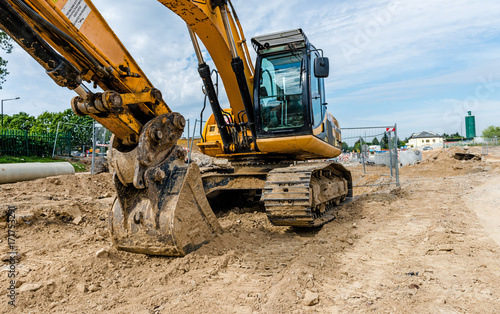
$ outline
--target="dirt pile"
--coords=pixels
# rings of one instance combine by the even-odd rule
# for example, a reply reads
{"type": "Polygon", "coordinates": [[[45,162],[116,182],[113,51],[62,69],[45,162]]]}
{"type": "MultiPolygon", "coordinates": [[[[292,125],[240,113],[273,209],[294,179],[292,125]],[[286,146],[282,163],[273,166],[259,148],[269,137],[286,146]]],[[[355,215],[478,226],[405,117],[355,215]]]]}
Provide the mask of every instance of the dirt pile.
{"type": "Polygon", "coordinates": [[[475,147],[465,149],[461,147],[454,147],[446,150],[440,149],[423,152],[423,160],[418,164],[401,168],[401,174],[411,176],[418,176],[416,177],[429,176],[444,177],[461,175],[480,172],[494,171],[499,166],[482,160],[481,157],[481,148],[475,147]],[[471,158],[463,158],[463,156],[471,156],[471,158]]]}
{"type": "MultiPolygon", "coordinates": [[[[0,207],[14,206],[19,217],[16,226],[16,245],[21,256],[16,265],[16,309],[9,308],[7,294],[0,295],[0,312],[79,313],[85,312],[136,313],[284,313],[423,312],[477,312],[494,313],[500,306],[500,289],[499,285],[500,249],[475,214],[477,201],[481,200],[480,206],[495,214],[498,207],[495,191],[486,187],[492,182],[500,183],[500,175],[492,171],[473,171],[481,162],[468,161],[462,162],[449,157],[446,152],[432,152],[421,164],[402,168],[402,188],[380,187],[360,197],[354,202],[339,208],[337,219],[320,229],[308,230],[272,226],[260,208],[240,208],[218,214],[224,233],[184,258],[154,257],[118,251],[112,247],[108,234],[107,216],[114,197],[111,174],[60,177],[0,186],[0,207]],[[452,168],[458,165],[464,167],[458,171],[452,168]]],[[[8,258],[2,265],[2,287],[8,289],[8,258]]],[[[359,182],[377,181],[375,177],[356,175],[359,182]]],[[[7,252],[7,240],[2,238],[3,253],[7,252]]],[[[1,222],[1,228],[6,229],[6,222],[1,222]]]]}
{"type": "Polygon", "coordinates": [[[6,214],[9,207],[16,209],[17,222],[21,224],[32,224],[39,220],[44,222],[84,224],[95,217],[105,207],[107,211],[114,198],[114,188],[112,182],[112,175],[107,172],[93,176],[82,174],[67,176],[60,176],[0,186],[0,220],[5,221],[6,214]]]}
{"type": "Polygon", "coordinates": [[[200,168],[203,167],[225,167],[230,166],[230,164],[227,159],[211,157],[198,152],[193,151],[191,154],[191,160],[196,163],[197,163],[200,168]]]}

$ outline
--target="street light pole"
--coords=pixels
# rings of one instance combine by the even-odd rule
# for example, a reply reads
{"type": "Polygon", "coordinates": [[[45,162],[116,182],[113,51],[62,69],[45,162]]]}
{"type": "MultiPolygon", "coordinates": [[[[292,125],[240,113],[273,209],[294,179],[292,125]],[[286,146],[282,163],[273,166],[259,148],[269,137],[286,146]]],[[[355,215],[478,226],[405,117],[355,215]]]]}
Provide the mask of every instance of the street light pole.
{"type": "Polygon", "coordinates": [[[3,116],[4,118],[3,109],[3,105],[4,101],[17,100],[21,98],[19,97],[15,97],[17,98],[3,99],[1,101],[1,125],[3,128],[3,116]]]}

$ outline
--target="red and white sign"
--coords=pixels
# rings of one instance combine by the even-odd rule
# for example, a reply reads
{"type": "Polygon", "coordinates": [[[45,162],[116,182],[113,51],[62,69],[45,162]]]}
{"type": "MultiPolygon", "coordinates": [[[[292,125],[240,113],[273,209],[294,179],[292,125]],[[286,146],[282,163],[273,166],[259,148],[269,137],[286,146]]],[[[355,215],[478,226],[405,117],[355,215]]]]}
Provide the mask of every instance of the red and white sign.
{"type": "Polygon", "coordinates": [[[390,127],[392,128],[386,128],[386,131],[389,132],[394,132],[395,131],[395,127],[390,127]]]}

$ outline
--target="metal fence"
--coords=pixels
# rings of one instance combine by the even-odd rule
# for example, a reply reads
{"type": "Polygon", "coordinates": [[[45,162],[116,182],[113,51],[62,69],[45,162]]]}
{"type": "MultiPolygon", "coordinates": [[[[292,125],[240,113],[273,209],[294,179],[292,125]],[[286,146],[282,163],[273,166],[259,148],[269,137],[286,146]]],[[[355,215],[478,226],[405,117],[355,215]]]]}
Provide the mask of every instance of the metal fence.
{"type": "Polygon", "coordinates": [[[52,157],[58,156],[61,157],[80,157],[85,156],[85,148],[90,149],[92,144],[92,125],[75,124],[71,123],[63,122],[58,122],[56,132],[52,142],[53,147],[52,152],[52,157]],[[60,149],[60,143],[64,136],[64,132],[68,132],[72,135],[71,140],[71,146],[69,150],[64,150],[60,149]]]}
{"type": "Polygon", "coordinates": [[[107,153],[111,136],[111,132],[101,125],[94,121],[92,125],[89,126],[85,125],[60,122],[58,123],[57,132],[53,144],[52,157],[65,157],[67,156],[83,158],[91,157],[91,174],[102,172],[108,170],[107,159],[107,153]],[[71,127],[75,130],[79,130],[85,135],[79,137],[79,141],[71,146],[71,150],[67,155],[56,148],[59,147],[61,139],[61,134],[59,130],[62,126],[71,127]],[[86,137],[85,134],[89,134],[86,137]]]}
{"type": "Polygon", "coordinates": [[[191,120],[187,118],[187,125],[182,136],[187,138],[188,161],[188,165],[192,160],[191,159],[191,155],[193,150],[193,146],[196,139],[201,139],[202,135],[204,124],[206,121],[196,119],[194,120],[194,124],[191,128],[191,120]]]}
{"type": "Polygon", "coordinates": [[[342,128],[343,153],[337,159],[337,161],[344,164],[354,175],[353,187],[359,187],[389,185],[393,184],[399,187],[399,169],[400,163],[398,159],[398,148],[397,125],[392,126],[368,127],[358,127],[342,128]]]}
{"type": "Polygon", "coordinates": [[[493,138],[477,138],[470,140],[460,140],[451,142],[446,140],[443,144],[443,148],[447,149],[447,148],[459,146],[480,146],[484,147],[490,146],[488,147],[495,146],[499,146],[500,144],[500,138],[499,140],[497,136],[493,138]]]}
{"type": "MultiPolygon", "coordinates": [[[[18,157],[25,156],[30,156],[47,157],[52,155],[54,140],[56,136],[56,133],[40,132],[31,132],[23,130],[10,130],[2,129],[0,132],[0,155],[7,156],[14,156],[18,157]]],[[[66,152],[70,155],[72,138],[71,132],[67,132],[58,134],[58,144],[57,149],[62,152],[66,152]]]]}
{"type": "Polygon", "coordinates": [[[93,126],[92,155],[91,174],[108,171],[107,157],[107,153],[109,146],[111,136],[111,132],[101,125],[94,122],[93,126]]]}
{"type": "Polygon", "coordinates": [[[481,156],[488,156],[492,150],[497,150],[500,145],[500,140],[496,137],[492,138],[477,138],[473,140],[468,140],[453,142],[444,142],[443,146],[446,151],[448,148],[460,146],[463,147],[481,147],[481,156]]]}

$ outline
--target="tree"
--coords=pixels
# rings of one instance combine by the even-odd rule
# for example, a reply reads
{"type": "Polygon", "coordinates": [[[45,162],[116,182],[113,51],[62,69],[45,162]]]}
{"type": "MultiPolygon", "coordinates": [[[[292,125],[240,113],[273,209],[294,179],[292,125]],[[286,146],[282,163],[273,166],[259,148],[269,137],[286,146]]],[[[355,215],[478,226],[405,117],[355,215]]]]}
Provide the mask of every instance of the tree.
{"type": "Polygon", "coordinates": [[[500,127],[491,125],[493,126],[491,126],[487,127],[482,133],[482,136],[488,138],[500,137],[500,127]]]}
{"type": "Polygon", "coordinates": [[[71,132],[72,136],[72,142],[76,144],[81,144],[90,146],[92,142],[92,128],[91,128],[93,121],[90,116],[77,116],[71,109],[67,109],[64,111],[59,113],[55,113],[52,121],[52,126],[51,130],[56,131],[58,122],[61,122],[59,132],[71,132]]]}
{"type": "Polygon", "coordinates": [[[455,139],[462,138],[462,137],[457,131],[456,133],[449,135],[447,133],[443,133],[443,138],[448,139],[455,139]]]}
{"type": "MultiPolygon", "coordinates": [[[[13,47],[11,43],[10,37],[4,32],[0,30],[0,48],[6,52],[7,53],[11,53],[11,51],[13,47]]],[[[6,67],[7,63],[7,60],[3,59],[0,55],[0,90],[2,85],[5,81],[5,77],[9,74],[6,67]]]]}
{"type": "MultiPolygon", "coordinates": [[[[20,113],[12,115],[12,119],[8,119],[8,126],[7,124],[6,127],[8,129],[22,130],[29,131],[33,126],[35,122],[35,117],[31,116],[28,114],[24,112],[20,112],[20,113]]],[[[5,122],[7,119],[3,121],[5,126],[5,122]]]]}
{"type": "Polygon", "coordinates": [[[349,150],[348,144],[344,142],[343,141],[341,148],[342,151],[345,152],[349,150]]]}
{"type": "Polygon", "coordinates": [[[378,139],[376,138],[378,137],[374,137],[373,141],[372,139],[372,144],[375,145],[379,145],[380,143],[378,139]]]}
{"type": "Polygon", "coordinates": [[[365,143],[364,141],[361,137],[360,139],[356,141],[354,145],[353,150],[357,152],[361,152],[361,142],[362,140],[364,145],[365,143]]]}
{"type": "Polygon", "coordinates": [[[354,146],[353,150],[357,152],[361,152],[361,143],[358,141],[357,141],[354,146]]]}
{"type": "Polygon", "coordinates": [[[56,132],[57,125],[54,122],[55,116],[56,118],[57,113],[53,113],[45,111],[37,117],[33,126],[30,131],[37,132],[47,132],[52,133],[56,132]]]}
{"type": "Polygon", "coordinates": [[[402,142],[398,136],[397,138],[397,148],[400,148],[406,145],[406,144],[403,140],[402,142]]]}
{"type": "Polygon", "coordinates": [[[4,125],[0,125],[0,128],[4,129],[8,129],[9,127],[10,122],[12,119],[12,117],[6,114],[4,114],[2,118],[3,122],[2,124],[4,125]]]}
{"type": "Polygon", "coordinates": [[[384,135],[380,141],[381,148],[384,149],[388,149],[389,147],[389,139],[387,133],[384,133],[384,135]]]}

